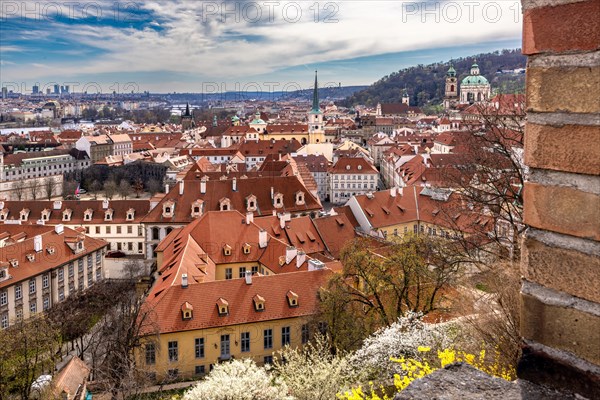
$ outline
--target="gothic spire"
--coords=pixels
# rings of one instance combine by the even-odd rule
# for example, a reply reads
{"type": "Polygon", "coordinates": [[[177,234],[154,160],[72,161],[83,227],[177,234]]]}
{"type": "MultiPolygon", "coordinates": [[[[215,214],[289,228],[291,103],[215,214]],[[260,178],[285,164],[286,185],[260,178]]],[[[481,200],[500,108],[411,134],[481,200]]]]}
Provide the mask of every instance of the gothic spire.
{"type": "Polygon", "coordinates": [[[313,100],[312,109],[311,111],[316,113],[320,112],[319,102],[318,93],[318,88],[317,71],[315,71],[315,81],[313,95],[313,100]]]}

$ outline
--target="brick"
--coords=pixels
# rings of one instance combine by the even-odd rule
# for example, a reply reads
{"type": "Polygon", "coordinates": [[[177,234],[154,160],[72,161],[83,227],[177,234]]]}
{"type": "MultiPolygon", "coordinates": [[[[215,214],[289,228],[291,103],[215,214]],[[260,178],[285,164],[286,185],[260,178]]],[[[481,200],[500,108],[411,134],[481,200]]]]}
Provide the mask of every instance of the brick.
{"type": "Polygon", "coordinates": [[[526,81],[528,111],[549,112],[559,112],[564,111],[582,113],[600,113],[600,102],[597,95],[600,90],[600,66],[582,67],[528,68],[526,81]]]}
{"type": "Polygon", "coordinates": [[[521,334],[525,339],[532,340],[547,346],[569,352],[582,359],[597,365],[600,364],[600,317],[573,308],[547,304],[532,295],[521,293],[521,334]]]}
{"type": "Polygon", "coordinates": [[[523,54],[530,55],[545,52],[590,51],[600,48],[600,29],[597,16],[600,15],[600,2],[594,0],[590,1],[528,9],[524,11],[523,28],[523,54]]]}
{"type": "Polygon", "coordinates": [[[525,161],[528,166],[536,168],[541,168],[596,175],[600,174],[600,126],[565,125],[558,127],[528,123],[525,132],[525,161]]]}
{"type": "Polygon", "coordinates": [[[547,186],[531,182],[526,182],[524,192],[524,223],[537,228],[600,241],[600,196],[578,190],[570,187],[552,186],[547,186]]]}
{"type": "Polygon", "coordinates": [[[577,393],[585,398],[594,399],[600,392],[600,375],[586,368],[580,368],[567,360],[558,359],[555,354],[550,354],[539,349],[540,345],[536,343],[524,346],[522,355],[517,367],[517,375],[520,379],[540,384],[557,389],[577,393]]]}
{"type": "Polygon", "coordinates": [[[600,285],[589,284],[596,281],[600,275],[600,255],[589,255],[578,251],[547,245],[532,238],[526,237],[523,242],[522,253],[521,272],[525,279],[559,291],[567,293],[591,301],[600,303],[600,285]]]}

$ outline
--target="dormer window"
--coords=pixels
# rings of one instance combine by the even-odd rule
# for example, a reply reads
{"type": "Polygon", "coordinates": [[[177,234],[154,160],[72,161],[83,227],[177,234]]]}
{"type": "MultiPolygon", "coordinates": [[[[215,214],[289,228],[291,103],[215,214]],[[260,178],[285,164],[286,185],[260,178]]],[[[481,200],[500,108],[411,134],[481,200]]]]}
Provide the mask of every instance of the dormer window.
{"type": "Polygon", "coordinates": [[[62,214],[62,221],[70,221],[71,219],[72,214],[72,210],[70,209],[65,209],[62,214]]]}
{"type": "Polygon", "coordinates": [[[242,248],[244,254],[250,254],[251,249],[251,245],[249,243],[245,243],[242,248]]]}
{"type": "Polygon", "coordinates": [[[7,210],[9,209],[2,209],[0,212],[0,220],[4,221],[5,220],[7,219],[9,211],[7,210]]]}
{"type": "Polygon", "coordinates": [[[203,201],[199,199],[192,203],[191,210],[191,216],[193,217],[197,217],[202,215],[203,211],[203,201]]]}
{"type": "Polygon", "coordinates": [[[283,207],[283,194],[279,193],[276,193],[274,196],[274,206],[275,208],[279,208],[283,207]]]}
{"type": "Polygon", "coordinates": [[[93,214],[93,210],[90,208],[88,208],[84,213],[84,221],[91,221],[93,214]]]}
{"type": "Polygon", "coordinates": [[[19,264],[18,260],[13,258],[14,259],[10,259],[9,262],[11,267],[15,268],[19,266],[19,264]]]}
{"type": "Polygon", "coordinates": [[[105,211],[105,221],[112,221],[113,217],[113,209],[109,209],[105,211]]]}
{"type": "Polygon", "coordinates": [[[35,261],[35,254],[31,253],[30,253],[26,255],[27,259],[31,262],[35,261]]]}
{"type": "Polygon", "coordinates": [[[134,220],[135,214],[135,210],[132,208],[130,208],[127,212],[126,216],[126,220],[129,221],[130,221],[134,220]]]}
{"type": "Polygon", "coordinates": [[[44,221],[48,221],[50,216],[51,211],[48,209],[44,209],[41,213],[41,220],[44,221]]]}
{"type": "Polygon", "coordinates": [[[20,220],[23,221],[27,221],[28,217],[29,217],[30,211],[29,209],[22,209],[20,213],[20,220]]]}
{"type": "Polygon", "coordinates": [[[219,316],[225,316],[229,314],[228,306],[229,306],[228,302],[224,299],[223,298],[219,298],[216,303],[219,316]]]}
{"type": "Polygon", "coordinates": [[[350,165],[347,165],[346,168],[346,170],[350,170],[351,166],[350,168],[350,165]]]}
{"type": "Polygon", "coordinates": [[[289,290],[286,295],[289,307],[297,307],[298,305],[298,295],[294,292],[290,290],[289,290]]]}
{"type": "Polygon", "coordinates": [[[187,302],[183,303],[181,307],[182,317],[183,320],[191,320],[193,317],[193,307],[190,303],[186,301],[187,302]]]}
{"type": "Polygon", "coordinates": [[[174,212],[175,204],[173,200],[168,200],[163,206],[163,217],[167,218],[171,218],[174,216],[174,212]]]}
{"type": "Polygon", "coordinates": [[[9,278],[8,269],[5,267],[0,269],[0,281],[1,281],[5,280],[9,278]]]}
{"type": "Polygon", "coordinates": [[[305,196],[304,192],[300,191],[297,191],[295,195],[296,205],[304,205],[305,203],[305,196]]]}
{"type": "Polygon", "coordinates": [[[253,298],[253,300],[255,311],[264,311],[265,307],[265,299],[261,296],[257,294],[253,298]]]}
{"type": "Polygon", "coordinates": [[[227,198],[222,198],[219,202],[220,211],[227,211],[231,210],[231,201],[227,198]]]}
{"type": "Polygon", "coordinates": [[[247,212],[248,211],[256,211],[257,209],[257,200],[256,196],[251,194],[246,199],[247,212]]]}
{"type": "Polygon", "coordinates": [[[47,251],[49,255],[53,255],[54,254],[56,250],[55,247],[51,246],[50,245],[47,249],[47,251]]]}
{"type": "Polygon", "coordinates": [[[232,252],[232,247],[227,244],[223,247],[223,252],[225,256],[230,256],[232,252]]]}
{"type": "Polygon", "coordinates": [[[360,165],[358,165],[357,168],[358,170],[362,170],[362,166],[360,165]]]}

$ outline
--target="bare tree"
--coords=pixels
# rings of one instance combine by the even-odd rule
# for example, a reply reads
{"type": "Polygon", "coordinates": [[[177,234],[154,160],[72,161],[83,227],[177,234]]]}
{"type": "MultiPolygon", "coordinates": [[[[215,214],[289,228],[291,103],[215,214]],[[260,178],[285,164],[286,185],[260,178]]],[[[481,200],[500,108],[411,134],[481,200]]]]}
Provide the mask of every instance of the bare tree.
{"type": "Polygon", "coordinates": [[[43,188],[44,194],[48,201],[50,201],[55,193],[57,185],[55,179],[52,177],[46,177],[43,182],[43,188]]]}
{"type": "Polygon", "coordinates": [[[122,179],[120,182],[118,189],[119,195],[120,195],[122,199],[126,199],[130,194],[131,196],[132,188],[130,184],[126,179],[122,179]]]}
{"type": "Polygon", "coordinates": [[[25,195],[25,188],[23,182],[19,181],[14,181],[11,186],[11,190],[14,195],[18,201],[21,201],[25,195]]]}
{"type": "Polygon", "coordinates": [[[151,194],[149,195],[153,196],[160,191],[161,187],[160,188],[160,183],[155,179],[150,179],[146,184],[146,190],[151,194]]]}
{"type": "Polygon", "coordinates": [[[38,197],[40,189],[40,184],[38,179],[36,178],[35,178],[31,180],[31,184],[29,188],[29,193],[32,200],[36,200],[38,197]]]}
{"type": "Polygon", "coordinates": [[[98,196],[98,194],[102,189],[102,185],[98,180],[94,180],[91,184],[89,190],[90,188],[90,191],[93,195],[94,196],[94,200],[96,200],[98,196]]]}
{"type": "Polygon", "coordinates": [[[144,191],[144,185],[142,180],[137,180],[132,187],[132,188],[136,195],[136,198],[139,198],[140,196],[144,191]]]}
{"type": "Polygon", "coordinates": [[[117,192],[118,188],[114,180],[109,180],[104,183],[103,189],[106,198],[110,200],[114,197],[117,192]]]}

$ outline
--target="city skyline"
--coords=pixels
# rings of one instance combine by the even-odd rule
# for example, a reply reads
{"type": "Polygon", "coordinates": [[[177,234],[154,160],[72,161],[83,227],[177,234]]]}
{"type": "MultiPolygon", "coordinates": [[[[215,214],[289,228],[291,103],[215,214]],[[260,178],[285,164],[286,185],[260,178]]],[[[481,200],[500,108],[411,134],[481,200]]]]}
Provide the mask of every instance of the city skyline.
{"type": "Polygon", "coordinates": [[[16,87],[18,91],[31,92],[33,85],[39,83],[42,89],[57,84],[70,86],[73,93],[87,85],[98,82],[103,92],[206,92],[235,91],[253,84],[262,91],[277,91],[292,86],[303,89],[310,88],[312,71],[318,69],[322,85],[367,85],[392,72],[411,65],[428,64],[490,51],[519,47],[521,32],[521,13],[519,2],[370,2],[326,2],[172,2],[119,3],[101,1],[82,3],[47,3],[29,2],[3,2],[0,16],[2,20],[0,47],[2,76],[2,86],[16,87]]]}

